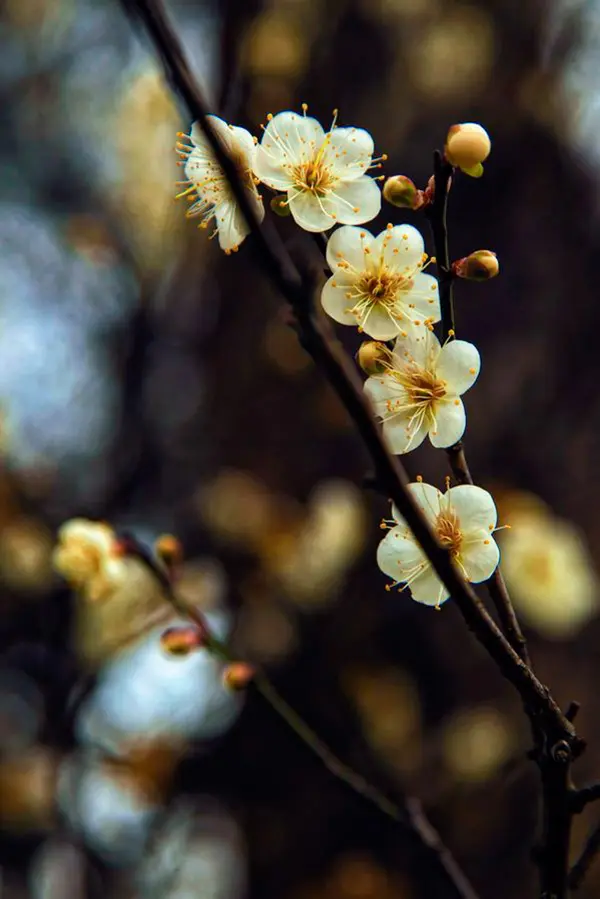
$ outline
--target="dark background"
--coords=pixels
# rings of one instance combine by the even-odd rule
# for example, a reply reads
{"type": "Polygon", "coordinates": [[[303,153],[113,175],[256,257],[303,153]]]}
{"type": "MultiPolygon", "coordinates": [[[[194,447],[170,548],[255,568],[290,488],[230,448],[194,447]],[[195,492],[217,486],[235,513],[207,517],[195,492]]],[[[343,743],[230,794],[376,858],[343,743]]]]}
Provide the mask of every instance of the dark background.
{"type": "MultiPolygon", "coordinates": [[[[224,257],[173,201],[175,131],[189,127],[164,85],[152,55],[116,2],[12,0],[0,12],[3,130],[0,153],[0,391],[3,407],[3,457],[0,475],[0,624],[4,679],[24,672],[43,697],[29,745],[60,760],[74,745],[67,699],[95,673],[71,632],[74,601],[50,571],[49,554],[56,526],[76,513],[104,519],[149,541],[164,530],[178,534],[185,548],[191,589],[203,589],[196,565],[217,559],[237,624],[233,642],[241,655],[266,665],[282,693],[338,755],[390,794],[420,795],[435,825],[485,899],[535,896],[536,773],[525,757],[529,736],[518,701],[448,603],[439,615],[385,589],[373,559],[386,502],[361,486],[369,465],[343,409],[300,348],[247,241],[236,256],[224,257]]],[[[596,565],[600,559],[599,396],[598,384],[597,193],[593,4],[568,7],[532,0],[462,3],[439,0],[275,0],[271,3],[188,3],[171,5],[195,69],[228,119],[256,131],[267,114],[303,103],[326,125],[337,107],[341,123],[366,127],[389,158],[386,174],[406,173],[423,187],[431,171],[431,154],[453,122],[480,121],[494,141],[483,180],[459,179],[451,199],[450,240],[454,259],[482,246],[499,253],[502,275],[491,283],[458,285],[458,334],[478,344],[483,371],[468,401],[467,449],[476,481],[502,495],[509,490],[531,491],[583,530],[596,565]]],[[[253,692],[238,723],[214,745],[182,762],[173,794],[209,794],[223,801],[242,828],[248,851],[250,897],[347,899],[445,896],[444,887],[408,836],[333,777],[253,692]]],[[[528,633],[536,669],[562,705],[580,700],[579,730],[591,745],[576,768],[581,782],[600,774],[597,620],[572,635],[528,633]]],[[[8,897],[25,895],[28,865],[39,843],[54,829],[35,804],[25,823],[3,816],[2,859],[8,897]]],[[[127,875],[104,866],[89,852],[90,894],[131,895],[127,875]]],[[[405,459],[410,473],[442,481],[445,458],[427,445],[405,459]]],[[[314,245],[289,219],[276,222],[296,259],[312,258],[314,245]]],[[[3,760],[20,717],[2,700],[3,760]]],[[[424,218],[387,208],[378,223],[406,220],[425,230],[424,218]]],[[[20,808],[18,782],[4,774],[0,788],[20,808]]],[[[575,824],[574,854],[594,816],[593,809],[575,824]]],[[[600,889],[600,865],[580,895],[594,897],[600,889]]],[[[350,354],[359,347],[356,333],[339,328],[350,354]]]]}

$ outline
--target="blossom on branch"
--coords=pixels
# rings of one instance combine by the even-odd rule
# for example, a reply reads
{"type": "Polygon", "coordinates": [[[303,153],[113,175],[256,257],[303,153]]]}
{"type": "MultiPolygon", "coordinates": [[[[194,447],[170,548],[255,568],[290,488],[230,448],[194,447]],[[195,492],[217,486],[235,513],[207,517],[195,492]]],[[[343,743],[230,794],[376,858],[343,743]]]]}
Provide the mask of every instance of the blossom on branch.
{"type": "MultiPolygon", "coordinates": [[[[467,581],[478,583],[490,577],[499,563],[499,549],[492,535],[496,528],[497,512],[493,497],[479,486],[461,485],[450,488],[443,494],[433,486],[419,481],[409,485],[409,490],[430,524],[441,546],[450,552],[454,564],[467,581]]],[[[449,592],[439,579],[401,514],[392,506],[393,521],[389,523],[390,530],[378,546],[377,562],[380,569],[393,580],[392,586],[402,585],[401,589],[410,588],[413,599],[419,603],[439,607],[449,596],[449,592]]]]}
{"type": "Polygon", "coordinates": [[[327,261],[333,273],[324,286],[321,297],[323,307],[330,316],[341,324],[358,326],[360,330],[379,340],[388,340],[413,330],[415,325],[427,325],[441,320],[437,279],[423,272],[427,259],[424,249],[424,242],[419,230],[409,225],[389,226],[376,237],[363,228],[347,226],[337,229],[327,243],[327,261]]]}
{"type": "Polygon", "coordinates": [[[466,424],[465,408],[460,398],[475,382],[480,370],[480,357],[477,348],[469,342],[458,340],[449,341],[442,347],[436,336],[427,328],[421,328],[418,332],[398,337],[394,349],[385,365],[384,373],[369,377],[365,384],[365,390],[372,402],[376,413],[382,421],[384,433],[391,450],[395,453],[406,453],[418,447],[428,435],[434,447],[450,447],[463,436],[466,424]]]}
{"type": "MultiPolygon", "coordinates": [[[[237,250],[250,230],[238,205],[228,181],[216,159],[199,123],[195,122],[189,135],[180,133],[177,149],[184,161],[185,181],[179,183],[182,189],[177,198],[186,197],[193,202],[186,214],[190,217],[201,216],[201,227],[207,227],[211,222],[215,228],[210,237],[217,235],[221,247],[226,253],[237,250]]],[[[252,172],[256,148],[253,137],[246,129],[228,124],[216,116],[208,115],[207,120],[233,162],[244,185],[249,201],[260,221],[264,216],[264,208],[252,172]]]]}
{"type": "Polygon", "coordinates": [[[284,111],[274,116],[270,116],[254,158],[254,174],[267,186],[286,195],[290,211],[299,227],[311,232],[320,232],[330,229],[336,224],[355,224],[371,221],[381,209],[381,193],[374,179],[365,173],[370,169],[378,166],[379,160],[373,160],[374,144],[371,135],[363,129],[352,127],[336,127],[335,121],[327,134],[316,119],[290,111],[284,111]]]}

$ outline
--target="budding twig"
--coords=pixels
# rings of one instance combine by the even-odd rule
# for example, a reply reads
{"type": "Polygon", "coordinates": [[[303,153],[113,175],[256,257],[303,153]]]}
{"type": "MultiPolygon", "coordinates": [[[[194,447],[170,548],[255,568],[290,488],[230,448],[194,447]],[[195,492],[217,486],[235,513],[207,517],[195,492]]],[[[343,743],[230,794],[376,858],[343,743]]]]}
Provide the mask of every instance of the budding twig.
{"type": "MultiPolygon", "coordinates": [[[[556,747],[565,747],[569,759],[577,757],[584,745],[546,687],[540,682],[491,617],[470,585],[466,583],[455,568],[450,555],[437,541],[426,520],[408,491],[409,478],[399,460],[389,453],[362,389],[360,379],[344,351],[314,312],[313,303],[315,284],[307,275],[301,275],[275,234],[269,236],[257,220],[235,167],[206,119],[208,109],[186,62],[181,44],[166,17],[160,0],[123,0],[124,4],[137,14],[144,24],[163,63],[169,80],[189,111],[191,118],[199,122],[217,161],[231,185],[232,191],[254,237],[254,243],[267,274],[286,299],[294,313],[301,342],[343,403],[371,457],[377,480],[403,516],[439,578],[445,585],[468,626],[492,658],[505,678],[514,686],[544,734],[547,759],[556,747]]],[[[432,205],[441,212],[433,218],[442,250],[440,265],[440,291],[446,291],[449,301],[445,305],[443,328],[446,336],[454,330],[451,287],[452,273],[448,266],[445,218],[447,203],[447,166],[437,155],[437,194],[432,205]]],[[[448,879],[459,896],[467,896],[451,873],[447,871],[448,879]]],[[[561,882],[553,893],[560,899],[566,894],[561,882]]],[[[548,895],[549,880],[543,877],[544,887],[548,895]]]]}

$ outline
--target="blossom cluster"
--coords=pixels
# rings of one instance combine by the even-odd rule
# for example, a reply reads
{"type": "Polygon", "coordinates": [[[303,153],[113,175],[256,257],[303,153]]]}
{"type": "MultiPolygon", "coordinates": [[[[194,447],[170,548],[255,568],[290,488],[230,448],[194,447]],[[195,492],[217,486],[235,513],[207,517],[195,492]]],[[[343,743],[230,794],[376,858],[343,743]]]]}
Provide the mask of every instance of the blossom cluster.
{"type": "MultiPolygon", "coordinates": [[[[339,324],[352,326],[374,339],[364,389],[380,422],[390,451],[400,454],[412,451],[428,437],[435,448],[451,448],[462,438],[467,423],[463,395],[474,385],[480,370],[480,354],[473,344],[448,334],[442,345],[433,331],[441,316],[438,280],[425,269],[435,260],[428,258],[422,234],[411,224],[389,224],[377,235],[363,227],[380,213],[382,193],[370,170],[380,167],[386,156],[374,157],[374,139],[362,128],[337,126],[337,111],[328,132],[303,107],[303,115],[288,110],[267,117],[260,142],[244,129],[229,125],[212,115],[207,122],[236,167],[258,221],[265,215],[259,190],[261,184],[278,193],[272,208],[279,214],[290,214],[301,228],[310,232],[329,232],[325,254],[330,273],[320,293],[323,310],[339,324]]],[[[434,487],[419,483],[412,485],[413,493],[460,572],[473,583],[489,578],[498,563],[498,548],[492,536],[497,518],[492,496],[477,486],[465,485],[448,489],[444,496],[434,487]]],[[[222,249],[233,251],[250,230],[202,129],[197,122],[178,145],[186,177],[182,194],[195,200],[188,214],[202,216],[202,225],[212,221],[222,249]]],[[[398,584],[409,587],[415,601],[437,606],[449,596],[395,510],[396,524],[380,544],[378,566],[398,584]]],[[[450,128],[444,152],[448,165],[479,178],[492,144],[482,126],[469,123],[450,128]]],[[[417,210],[432,202],[435,184],[420,192],[407,176],[395,176],[382,196],[393,205],[417,210]]],[[[479,250],[454,264],[451,276],[483,281],[499,272],[496,254],[479,250]]]]}

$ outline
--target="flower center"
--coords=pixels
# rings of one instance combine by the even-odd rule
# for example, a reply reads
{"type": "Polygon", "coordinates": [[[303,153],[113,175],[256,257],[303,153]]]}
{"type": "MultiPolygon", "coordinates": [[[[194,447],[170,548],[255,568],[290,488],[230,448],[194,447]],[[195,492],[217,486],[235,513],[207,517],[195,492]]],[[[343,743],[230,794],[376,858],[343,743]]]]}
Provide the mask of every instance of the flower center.
{"type": "Polygon", "coordinates": [[[418,405],[426,404],[431,405],[440,400],[446,395],[446,389],[445,382],[440,379],[432,372],[428,370],[420,368],[410,369],[409,367],[404,373],[394,373],[401,376],[396,378],[406,389],[410,400],[413,404],[418,405]]]}
{"type": "Polygon", "coordinates": [[[325,164],[318,154],[313,160],[301,164],[294,167],[292,174],[296,188],[303,191],[308,191],[319,197],[325,196],[330,191],[331,187],[334,182],[334,178],[330,170],[325,164]]]}
{"type": "Polygon", "coordinates": [[[451,510],[444,510],[439,513],[435,522],[435,531],[441,545],[450,552],[453,557],[458,557],[463,539],[462,533],[460,529],[460,523],[456,513],[451,510]]]}
{"type": "Polygon", "coordinates": [[[397,296],[399,291],[411,289],[413,281],[396,272],[390,270],[383,265],[377,272],[364,272],[357,281],[355,289],[362,301],[370,305],[383,305],[391,314],[397,301],[397,296]]]}

